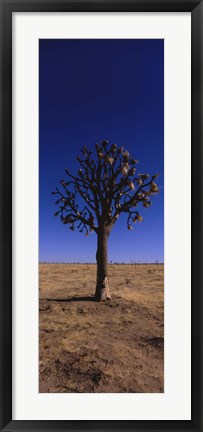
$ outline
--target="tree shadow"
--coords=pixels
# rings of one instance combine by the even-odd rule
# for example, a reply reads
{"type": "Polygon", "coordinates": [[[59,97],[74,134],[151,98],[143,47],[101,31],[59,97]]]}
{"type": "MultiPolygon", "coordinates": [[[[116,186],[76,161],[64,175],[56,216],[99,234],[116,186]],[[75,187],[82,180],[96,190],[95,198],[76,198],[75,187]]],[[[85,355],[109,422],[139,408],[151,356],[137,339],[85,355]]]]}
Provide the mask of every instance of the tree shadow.
{"type": "Polygon", "coordinates": [[[45,299],[48,301],[57,302],[67,302],[65,303],[72,302],[77,302],[84,301],[82,302],[86,301],[89,302],[87,301],[96,302],[95,297],[91,296],[87,297],[89,296],[83,296],[85,297],[80,296],[80,297],[63,298],[49,298],[45,299]]]}

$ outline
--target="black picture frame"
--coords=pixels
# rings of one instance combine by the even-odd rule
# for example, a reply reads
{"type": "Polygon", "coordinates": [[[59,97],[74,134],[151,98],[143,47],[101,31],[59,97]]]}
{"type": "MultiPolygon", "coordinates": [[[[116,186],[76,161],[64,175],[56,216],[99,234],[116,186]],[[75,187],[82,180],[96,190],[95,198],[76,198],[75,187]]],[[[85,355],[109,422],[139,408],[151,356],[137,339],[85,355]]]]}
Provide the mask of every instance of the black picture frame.
{"type": "Polygon", "coordinates": [[[202,332],[203,328],[201,314],[203,314],[202,299],[202,247],[203,243],[202,210],[203,154],[202,150],[203,128],[202,116],[203,96],[203,81],[202,76],[203,54],[203,1],[195,0],[150,0],[104,1],[34,0],[18,1],[0,0],[1,58],[1,93],[0,101],[1,111],[0,122],[1,142],[0,151],[1,175],[0,202],[1,212],[0,273],[1,277],[0,296],[1,317],[0,324],[1,347],[0,368],[0,431],[53,431],[89,430],[108,431],[112,430],[161,431],[203,431],[203,416],[202,379],[203,375],[202,362],[202,332]],[[81,12],[85,11],[104,12],[191,12],[192,32],[192,161],[192,317],[192,420],[166,421],[117,421],[31,421],[12,421],[12,12],[66,12],[70,11],[81,12]]]}

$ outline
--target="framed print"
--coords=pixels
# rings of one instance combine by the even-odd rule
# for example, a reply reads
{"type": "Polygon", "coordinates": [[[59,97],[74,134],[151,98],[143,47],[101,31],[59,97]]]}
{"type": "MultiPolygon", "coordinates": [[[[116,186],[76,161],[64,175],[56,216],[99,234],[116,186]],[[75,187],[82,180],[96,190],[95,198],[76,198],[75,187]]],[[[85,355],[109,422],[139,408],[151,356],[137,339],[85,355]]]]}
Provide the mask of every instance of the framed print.
{"type": "Polygon", "coordinates": [[[201,373],[202,326],[201,265],[202,254],[201,221],[202,191],[201,120],[202,98],[202,1],[119,2],[17,1],[10,2],[1,0],[1,82],[2,88],[1,143],[1,239],[1,430],[138,430],[202,430],[202,388],[201,373]]]}

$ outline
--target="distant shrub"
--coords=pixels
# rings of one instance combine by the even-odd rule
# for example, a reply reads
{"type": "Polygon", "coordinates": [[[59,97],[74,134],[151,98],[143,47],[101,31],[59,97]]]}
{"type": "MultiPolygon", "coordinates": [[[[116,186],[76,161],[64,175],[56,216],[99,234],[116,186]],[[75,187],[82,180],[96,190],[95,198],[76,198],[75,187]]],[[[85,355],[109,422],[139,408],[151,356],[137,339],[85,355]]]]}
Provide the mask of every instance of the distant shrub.
{"type": "Polygon", "coordinates": [[[131,280],[130,278],[125,278],[125,283],[128,284],[132,281],[131,280]]]}

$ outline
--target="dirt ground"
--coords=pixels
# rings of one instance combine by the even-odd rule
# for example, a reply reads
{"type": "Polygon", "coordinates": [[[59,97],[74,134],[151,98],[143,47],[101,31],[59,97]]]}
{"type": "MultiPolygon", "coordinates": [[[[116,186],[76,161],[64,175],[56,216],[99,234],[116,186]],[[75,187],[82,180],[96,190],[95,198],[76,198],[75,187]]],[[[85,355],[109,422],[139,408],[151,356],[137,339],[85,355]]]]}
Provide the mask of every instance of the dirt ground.
{"type": "Polygon", "coordinates": [[[164,265],[119,265],[113,264],[109,265],[109,275],[112,301],[98,303],[93,301],[96,276],[96,264],[40,264],[39,334],[39,391],[43,393],[54,392],[60,393],[69,392],[109,392],[158,393],[164,391],[164,265]]]}

